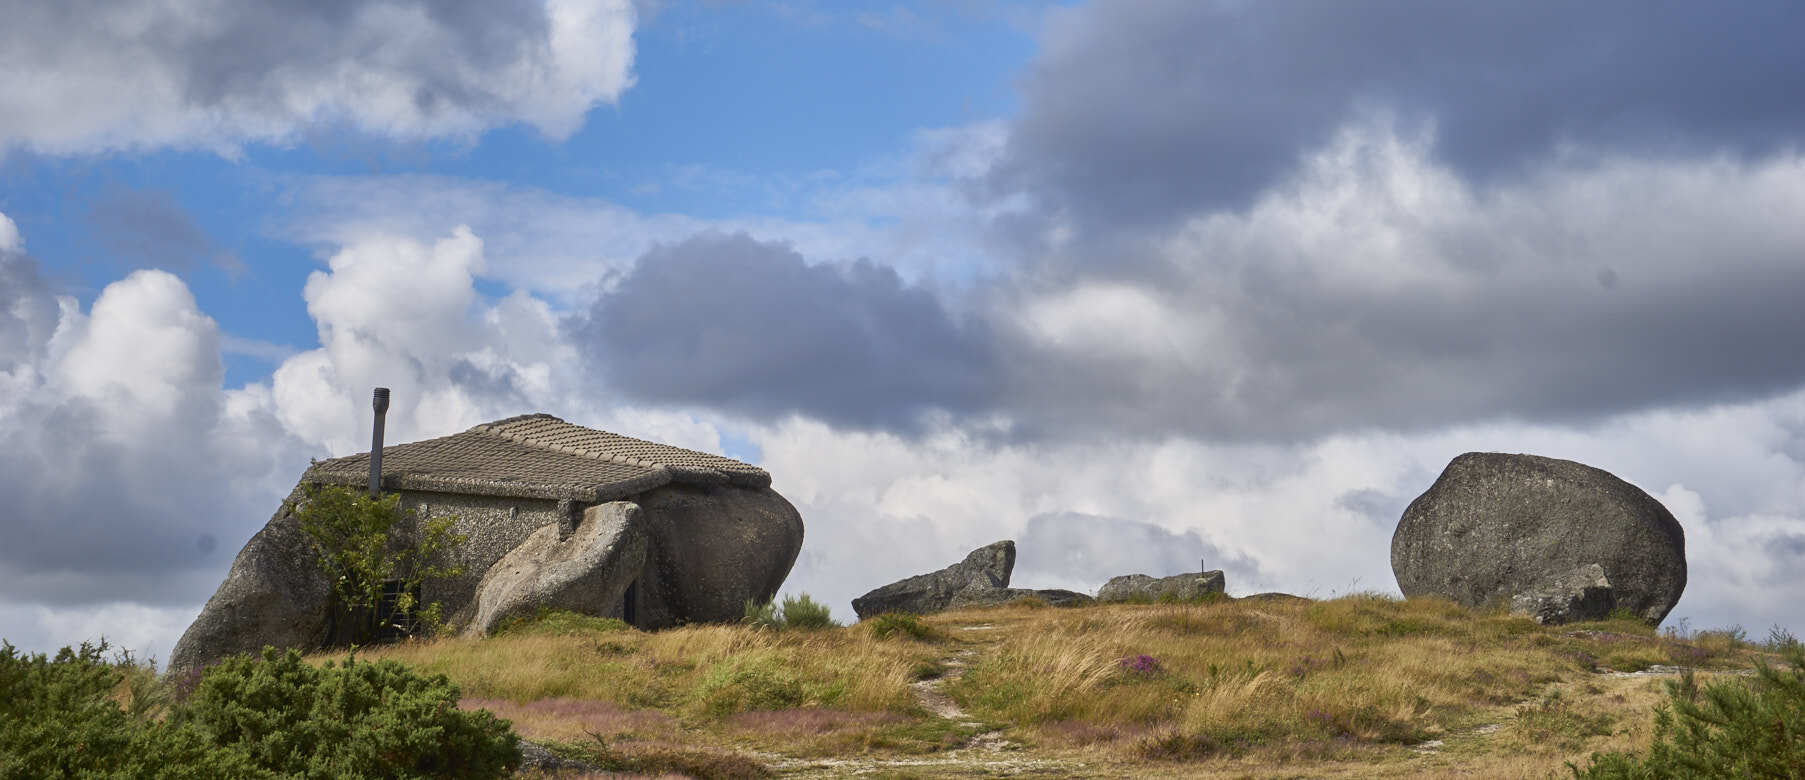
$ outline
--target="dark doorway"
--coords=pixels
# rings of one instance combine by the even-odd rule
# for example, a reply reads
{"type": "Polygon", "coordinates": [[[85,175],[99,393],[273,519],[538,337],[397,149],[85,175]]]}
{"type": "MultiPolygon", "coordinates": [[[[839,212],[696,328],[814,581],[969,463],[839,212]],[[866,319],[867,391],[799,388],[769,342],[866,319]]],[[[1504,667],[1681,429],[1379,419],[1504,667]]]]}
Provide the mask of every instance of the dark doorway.
{"type": "Polygon", "coordinates": [[[632,626],[638,627],[637,604],[638,600],[637,587],[637,580],[627,586],[623,598],[621,613],[623,621],[632,626]]]}

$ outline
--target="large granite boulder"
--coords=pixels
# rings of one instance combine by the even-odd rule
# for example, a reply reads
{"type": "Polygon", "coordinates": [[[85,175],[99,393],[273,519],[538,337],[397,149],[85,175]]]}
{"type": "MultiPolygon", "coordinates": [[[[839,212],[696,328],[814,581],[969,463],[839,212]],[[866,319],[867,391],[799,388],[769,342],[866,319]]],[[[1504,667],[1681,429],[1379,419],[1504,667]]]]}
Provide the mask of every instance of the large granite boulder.
{"type": "Polygon", "coordinates": [[[317,565],[312,542],[301,529],[292,509],[303,494],[298,487],[262,530],[241,549],[224,581],[174,647],[167,666],[171,670],[197,668],[229,655],[260,652],[264,646],[313,648],[321,646],[328,636],[331,586],[317,565]]]}
{"type": "Polygon", "coordinates": [[[1511,614],[1528,616],[1543,625],[1558,625],[1573,622],[1602,620],[1608,617],[1616,605],[1614,591],[1600,564],[1589,564],[1567,574],[1556,577],[1546,583],[1512,597],[1510,609],[1511,614]]]}
{"type": "Polygon", "coordinates": [[[776,596],[802,547],[804,528],[800,514],[786,499],[768,487],[753,488],[727,484],[709,485],[672,484],[632,498],[639,507],[651,545],[646,568],[647,580],[641,582],[643,610],[640,623],[651,629],[686,622],[734,622],[744,617],[745,601],[768,602],[776,596]]]}
{"type": "Polygon", "coordinates": [[[1680,598],[1687,576],[1683,530],[1668,510],[1645,492],[1602,470],[1571,461],[1531,455],[1469,452],[1453,459],[1435,483],[1406,509],[1393,535],[1391,559],[1394,573],[1405,597],[1436,595],[1472,607],[1511,602],[1515,597],[1556,586],[1558,580],[1594,563],[1608,580],[1616,608],[1626,608],[1651,624],[1659,624],[1680,598]]]}
{"type": "Polygon", "coordinates": [[[946,610],[959,596],[979,597],[986,592],[1007,590],[1015,559],[1015,548],[1013,540],[1004,540],[974,550],[961,562],[934,572],[910,577],[873,590],[853,600],[854,611],[861,619],[888,612],[901,612],[923,614],[946,610]]]}
{"type": "Polygon", "coordinates": [[[613,613],[644,564],[648,544],[639,507],[629,502],[609,502],[585,509],[580,524],[564,539],[556,525],[542,527],[491,567],[481,581],[464,634],[477,637],[491,633],[499,623],[511,617],[531,614],[542,608],[569,610],[584,614],[600,615],[613,613]]]}
{"type": "Polygon", "coordinates": [[[1142,574],[1123,575],[1110,579],[1099,591],[1096,598],[1100,603],[1116,603],[1134,601],[1158,601],[1165,600],[1188,601],[1200,599],[1212,594],[1225,594],[1225,574],[1220,570],[1211,570],[1198,573],[1189,573],[1161,578],[1156,578],[1142,574]]]}

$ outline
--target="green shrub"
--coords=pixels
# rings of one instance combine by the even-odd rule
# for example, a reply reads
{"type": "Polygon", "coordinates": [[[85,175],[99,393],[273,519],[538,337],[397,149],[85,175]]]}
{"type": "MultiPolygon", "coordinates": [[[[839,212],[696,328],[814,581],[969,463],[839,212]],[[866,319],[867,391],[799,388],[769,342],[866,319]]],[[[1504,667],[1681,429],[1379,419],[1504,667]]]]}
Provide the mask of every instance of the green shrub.
{"type": "Polygon", "coordinates": [[[98,644],[83,643],[79,650],[64,648],[52,659],[44,654],[22,655],[9,644],[0,642],[0,778],[258,778],[270,776],[242,755],[210,742],[194,732],[166,725],[148,717],[162,699],[147,685],[132,680],[132,713],[121,708],[111,695],[128,676],[145,677],[150,670],[137,666],[127,654],[110,663],[102,658],[107,646],[104,641],[98,644]]]}
{"type": "Polygon", "coordinates": [[[787,628],[816,629],[836,627],[840,625],[832,619],[830,609],[825,605],[815,602],[807,593],[792,597],[784,597],[781,607],[771,602],[760,603],[749,599],[744,603],[742,623],[755,627],[777,629],[787,628]]]}
{"type": "Polygon", "coordinates": [[[782,622],[776,605],[768,601],[762,603],[749,599],[744,602],[742,623],[757,628],[769,628],[776,629],[782,627],[782,622]]]}
{"type": "Polygon", "coordinates": [[[809,629],[820,629],[838,627],[838,623],[832,619],[830,607],[815,601],[805,593],[792,597],[785,597],[782,604],[782,620],[785,627],[809,629]]]}
{"type": "Polygon", "coordinates": [[[207,671],[191,696],[172,715],[170,722],[247,754],[257,765],[283,774],[317,777],[359,776],[369,778],[435,777],[477,778],[505,776],[520,760],[520,750],[508,724],[485,711],[466,712],[458,709],[459,690],[442,675],[422,677],[396,662],[359,663],[353,657],[340,665],[309,666],[296,650],[280,653],[267,647],[259,661],[246,656],[234,657],[207,671]]]}
{"type": "Polygon", "coordinates": [[[340,486],[308,486],[304,499],[292,508],[301,529],[313,543],[319,567],[333,585],[333,595],[343,619],[351,623],[349,642],[364,643],[386,634],[438,633],[443,622],[439,604],[416,604],[417,594],[425,580],[461,575],[462,567],[439,564],[443,551],[461,545],[466,539],[452,530],[455,518],[424,519],[399,506],[400,494],[390,493],[375,499],[364,492],[340,486]]]}
{"type": "Polygon", "coordinates": [[[1668,682],[1669,704],[1657,709],[1654,745],[1642,756],[1619,753],[1593,754],[1586,768],[1568,765],[1575,778],[1594,780],[1639,780],[1646,778],[1734,777],[1753,778],[1797,778],[1805,764],[1805,685],[1805,650],[1794,646],[1785,652],[1790,669],[1780,670],[1761,663],[1753,681],[1724,680],[1699,689],[1690,670],[1677,682],[1668,682]]]}
{"type": "Polygon", "coordinates": [[[873,637],[880,639],[901,635],[919,641],[929,641],[939,637],[939,633],[927,625],[915,614],[888,612],[875,616],[866,622],[873,637]]]}

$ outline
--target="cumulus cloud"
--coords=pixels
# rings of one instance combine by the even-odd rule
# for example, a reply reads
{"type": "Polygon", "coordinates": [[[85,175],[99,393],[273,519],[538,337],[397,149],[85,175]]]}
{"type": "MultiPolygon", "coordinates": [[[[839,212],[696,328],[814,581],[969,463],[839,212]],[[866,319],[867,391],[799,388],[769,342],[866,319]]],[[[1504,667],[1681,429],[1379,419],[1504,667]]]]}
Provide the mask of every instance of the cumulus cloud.
{"type": "Polygon", "coordinates": [[[232,155],[246,142],[289,143],[312,131],[346,128],[374,136],[407,140],[469,136],[498,124],[524,121],[552,138],[564,138],[580,127],[589,108],[614,101],[633,83],[635,7],[627,0],[513,0],[509,2],[428,2],[220,3],[198,0],[167,0],[151,3],[82,2],[9,4],[0,34],[0,151],[22,148],[56,155],[165,147],[209,149],[232,155]]]}
{"type": "Polygon", "coordinates": [[[0,496],[6,496],[7,543],[0,552],[0,601],[73,606],[126,599],[157,607],[192,603],[209,593],[232,550],[221,550],[220,539],[247,535],[277,481],[306,456],[263,409],[254,390],[222,390],[217,329],[179,279],[161,271],[139,271],[104,288],[86,313],[71,298],[57,295],[36,276],[35,261],[18,253],[0,253],[0,312],[11,313],[0,349],[0,381],[7,389],[0,404],[0,496]]]}
{"type": "Polygon", "coordinates": [[[1197,211],[1240,207],[1288,173],[1299,151],[1322,146],[1360,109],[1385,109],[1438,126],[1436,153],[1465,177],[1484,182],[1530,170],[1550,155],[1583,157],[1600,152],[1663,155],[1729,150],[1757,154],[1794,146],[1805,110],[1796,94],[1796,74],[1805,69],[1805,52],[1794,41],[1805,11],[1783,0],[1742,4],[1734,9],[1632,2],[1467,4],[1408,2],[1325,4],[1102,0],[1051,13],[1037,57],[1022,80],[1022,111],[989,184],[998,193],[1030,193],[1048,213],[1094,228],[1159,226],[1197,211]]]}
{"type": "Polygon", "coordinates": [[[955,321],[934,293],[903,284],[895,270],[866,260],[840,265],[810,265],[788,246],[757,241],[745,235],[706,234],[649,252],[572,326],[591,363],[610,385],[637,399],[704,405],[761,418],[801,411],[839,425],[907,427],[930,409],[973,409],[987,404],[995,383],[989,372],[995,363],[984,333],[955,321]]]}

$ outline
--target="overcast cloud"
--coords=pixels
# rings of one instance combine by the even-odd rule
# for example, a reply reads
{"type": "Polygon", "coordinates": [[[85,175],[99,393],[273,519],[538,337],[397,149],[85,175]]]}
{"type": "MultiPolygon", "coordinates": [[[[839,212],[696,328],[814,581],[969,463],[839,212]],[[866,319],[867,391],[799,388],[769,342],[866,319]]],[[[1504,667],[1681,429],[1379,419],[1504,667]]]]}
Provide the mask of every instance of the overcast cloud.
{"type": "Polygon", "coordinates": [[[332,2],[212,2],[188,0],[124,4],[99,0],[6,3],[0,6],[0,151],[18,148],[60,154],[167,147],[207,149],[233,155],[247,142],[291,143],[311,130],[353,129],[378,138],[408,141],[443,136],[469,138],[491,126],[522,121],[554,139],[566,137],[581,125],[590,107],[615,101],[632,83],[634,7],[626,0],[515,0],[332,2]]]}
{"type": "Polygon", "coordinates": [[[1579,4],[1546,1],[1473,4],[1385,0],[1357,3],[1276,3],[1181,0],[1100,0],[1054,12],[1041,39],[1041,53],[1022,79],[1022,110],[989,185],[997,193],[1026,192],[1048,212],[1091,229],[1165,227],[1200,210],[1241,208],[1292,171],[1300,151],[1322,147],[1360,110],[1387,110],[1437,128],[1435,156],[1479,186],[1537,171],[1550,156],[1584,161],[1598,154],[1672,157],[1727,150],[1754,155],[1795,147],[1805,114],[1797,75],[1805,70],[1805,49],[1795,44],[1805,8],[1785,0],[1753,0],[1731,9],[1707,5],[1616,0],[1579,4]]]}

